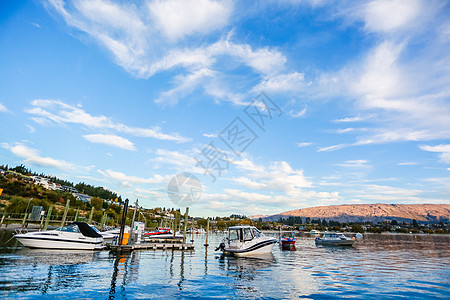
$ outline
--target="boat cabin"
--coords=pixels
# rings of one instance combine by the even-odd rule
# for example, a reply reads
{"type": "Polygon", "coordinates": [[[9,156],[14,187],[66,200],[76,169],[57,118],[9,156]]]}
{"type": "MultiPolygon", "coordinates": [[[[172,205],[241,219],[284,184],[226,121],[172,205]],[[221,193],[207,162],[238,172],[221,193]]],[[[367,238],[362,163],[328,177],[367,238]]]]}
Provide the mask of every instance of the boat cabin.
{"type": "Polygon", "coordinates": [[[259,231],[256,227],[250,226],[234,226],[229,228],[229,240],[232,241],[239,241],[243,242],[246,241],[250,241],[254,239],[263,235],[261,231],[259,231]]]}

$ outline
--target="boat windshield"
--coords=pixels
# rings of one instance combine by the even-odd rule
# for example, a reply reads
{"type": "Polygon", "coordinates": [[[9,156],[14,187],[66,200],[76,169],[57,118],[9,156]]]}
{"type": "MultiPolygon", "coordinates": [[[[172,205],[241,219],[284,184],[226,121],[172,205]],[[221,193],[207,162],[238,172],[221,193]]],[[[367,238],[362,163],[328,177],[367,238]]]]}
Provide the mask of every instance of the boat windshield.
{"type": "Polygon", "coordinates": [[[239,238],[239,229],[230,229],[229,232],[229,239],[232,240],[238,240],[239,238]]]}
{"type": "Polygon", "coordinates": [[[243,231],[243,238],[244,236],[243,240],[245,241],[249,241],[253,239],[252,232],[251,228],[244,228],[243,231]]]}
{"type": "Polygon", "coordinates": [[[79,233],[80,232],[78,226],[75,224],[70,224],[65,226],[64,226],[57,229],[57,230],[67,232],[79,233]]]}

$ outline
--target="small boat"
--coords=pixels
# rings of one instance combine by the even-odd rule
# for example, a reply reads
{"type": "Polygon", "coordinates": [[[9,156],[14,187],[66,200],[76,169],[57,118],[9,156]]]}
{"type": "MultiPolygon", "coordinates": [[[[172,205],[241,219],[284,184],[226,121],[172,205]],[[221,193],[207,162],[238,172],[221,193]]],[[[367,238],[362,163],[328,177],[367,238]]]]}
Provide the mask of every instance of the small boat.
{"type": "Polygon", "coordinates": [[[332,232],[325,232],[322,238],[318,237],[315,240],[316,246],[317,244],[326,245],[349,246],[353,245],[355,241],[355,238],[351,238],[346,236],[342,233],[332,232]]]}
{"type": "Polygon", "coordinates": [[[228,237],[224,239],[222,243],[216,249],[216,251],[220,250],[228,254],[232,254],[236,256],[246,256],[258,254],[262,254],[271,253],[274,244],[277,243],[277,238],[265,236],[260,230],[253,226],[245,225],[243,226],[234,226],[229,228],[228,237]]]}
{"type": "Polygon", "coordinates": [[[283,232],[281,236],[280,243],[283,250],[295,250],[295,241],[296,243],[295,233],[293,232],[283,232]]]}
{"type": "MultiPolygon", "coordinates": [[[[171,228],[167,228],[159,227],[161,228],[157,228],[157,230],[153,232],[145,232],[143,235],[144,239],[173,239],[174,237],[173,230],[172,232],[171,228]]],[[[181,239],[184,236],[177,232],[175,235],[176,240],[177,239],[181,239]]]]}
{"type": "Polygon", "coordinates": [[[311,237],[318,236],[320,236],[321,232],[316,230],[311,230],[309,233],[311,237]]]}
{"type": "Polygon", "coordinates": [[[14,237],[25,246],[31,248],[56,249],[96,250],[100,250],[103,249],[103,238],[101,235],[91,228],[89,224],[82,222],[72,222],[72,223],[54,230],[41,231],[16,234],[14,237]]]}

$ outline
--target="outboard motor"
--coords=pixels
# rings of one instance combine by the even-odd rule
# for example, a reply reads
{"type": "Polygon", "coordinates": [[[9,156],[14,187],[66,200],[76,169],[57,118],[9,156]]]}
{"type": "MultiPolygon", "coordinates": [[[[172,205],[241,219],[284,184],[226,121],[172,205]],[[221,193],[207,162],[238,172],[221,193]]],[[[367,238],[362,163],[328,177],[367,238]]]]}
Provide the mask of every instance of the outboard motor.
{"type": "Polygon", "coordinates": [[[214,250],[217,251],[219,250],[224,251],[225,249],[225,243],[221,242],[223,243],[219,243],[221,244],[214,250]]]}

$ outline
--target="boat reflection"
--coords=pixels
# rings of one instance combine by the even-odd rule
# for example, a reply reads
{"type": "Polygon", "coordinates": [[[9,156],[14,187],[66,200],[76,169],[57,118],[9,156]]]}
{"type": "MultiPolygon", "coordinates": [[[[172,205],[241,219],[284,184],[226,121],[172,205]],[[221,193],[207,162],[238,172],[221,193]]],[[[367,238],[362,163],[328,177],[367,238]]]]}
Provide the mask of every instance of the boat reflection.
{"type": "Polygon", "coordinates": [[[247,257],[238,257],[226,255],[221,255],[219,258],[219,264],[220,268],[227,271],[231,271],[231,275],[236,275],[240,277],[245,276],[249,276],[259,271],[259,270],[268,268],[271,266],[276,264],[276,260],[272,253],[262,254],[262,255],[247,257]]]}
{"type": "Polygon", "coordinates": [[[94,252],[81,250],[74,250],[66,251],[68,250],[46,249],[40,249],[22,248],[15,253],[24,257],[23,258],[22,262],[26,264],[33,265],[72,265],[85,264],[93,262],[95,258],[99,256],[98,252],[94,252]]]}

